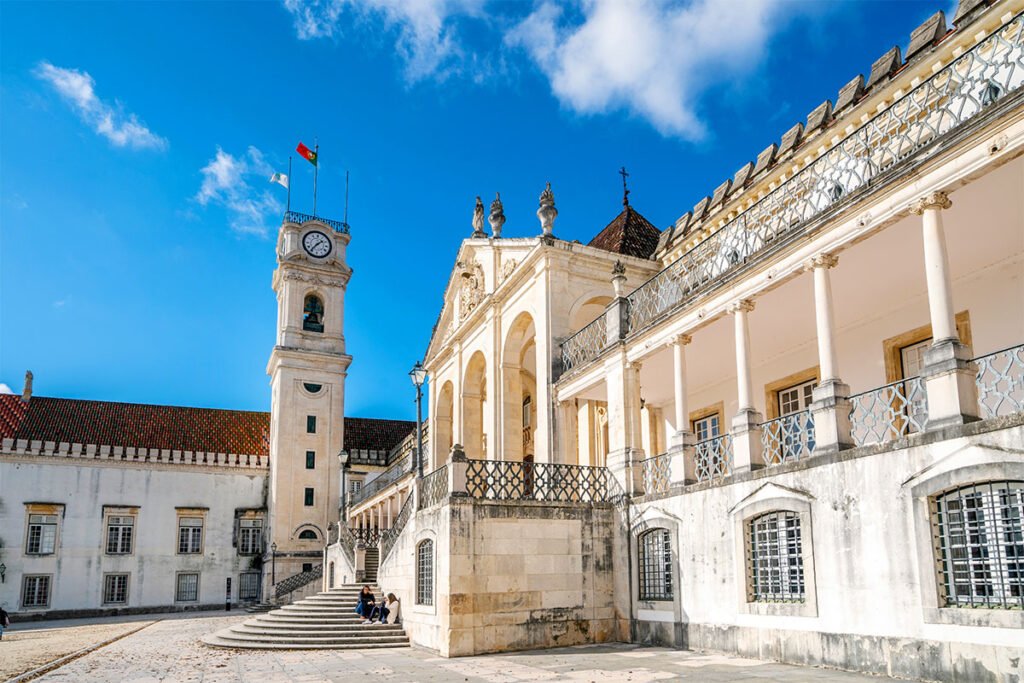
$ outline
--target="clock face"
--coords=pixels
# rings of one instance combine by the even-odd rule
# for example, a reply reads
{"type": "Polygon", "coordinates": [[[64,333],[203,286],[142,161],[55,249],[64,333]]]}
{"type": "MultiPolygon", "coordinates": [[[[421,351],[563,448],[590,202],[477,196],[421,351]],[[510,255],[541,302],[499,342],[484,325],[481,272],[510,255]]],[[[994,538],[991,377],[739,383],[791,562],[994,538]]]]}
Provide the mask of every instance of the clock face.
{"type": "Polygon", "coordinates": [[[312,256],[319,258],[323,258],[330,254],[332,247],[330,238],[322,232],[318,231],[310,231],[304,235],[302,242],[305,251],[312,256]]]}

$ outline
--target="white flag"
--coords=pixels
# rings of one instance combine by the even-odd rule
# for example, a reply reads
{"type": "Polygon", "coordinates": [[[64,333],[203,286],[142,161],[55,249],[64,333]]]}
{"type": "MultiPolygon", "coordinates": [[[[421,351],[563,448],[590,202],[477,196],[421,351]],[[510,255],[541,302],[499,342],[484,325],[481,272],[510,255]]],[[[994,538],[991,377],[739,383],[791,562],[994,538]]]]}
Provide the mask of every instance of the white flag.
{"type": "Polygon", "coordinates": [[[285,174],[279,173],[275,173],[270,177],[269,182],[279,184],[287,189],[289,186],[289,177],[285,174]]]}

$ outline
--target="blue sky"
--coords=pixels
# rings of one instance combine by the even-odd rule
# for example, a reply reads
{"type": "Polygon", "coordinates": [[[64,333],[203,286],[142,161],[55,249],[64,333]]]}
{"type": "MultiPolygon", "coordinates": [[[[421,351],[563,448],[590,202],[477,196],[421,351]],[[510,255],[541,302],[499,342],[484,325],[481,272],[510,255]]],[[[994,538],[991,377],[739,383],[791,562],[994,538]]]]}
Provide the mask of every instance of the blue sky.
{"type": "MultiPolygon", "coordinates": [[[[415,414],[407,371],[424,351],[458,245],[469,233],[474,197],[503,193],[507,236],[535,236],[537,196],[551,180],[559,212],[554,234],[586,242],[621,210],[620,165],[629,168],[633,206],[664,228],[780,135],[894,44],[905,47],[911,30],[946,3],[906,1],[693,0],[688,2],[597,0],[565,4],[475,0],[287,0],[283,3],[1,3],[0,8],[0,382],[20,392],[24,369],[33,369],[38,395],[263,410],[270,409],[266,363],[275,337],[274,236],[285,204],[284,190],[267,182],[270,171],[284,171],[298,141],[321,144],[319,214],[341,219],[345,170],[351,171],[350,262],[355,271],[346,301],[346,340],[354,360],[346,386],[349,415],[410,418],[415,414]]],[[[292,209],[309,211],[312,203],[312,167],[294,159],[292,209]]]]}

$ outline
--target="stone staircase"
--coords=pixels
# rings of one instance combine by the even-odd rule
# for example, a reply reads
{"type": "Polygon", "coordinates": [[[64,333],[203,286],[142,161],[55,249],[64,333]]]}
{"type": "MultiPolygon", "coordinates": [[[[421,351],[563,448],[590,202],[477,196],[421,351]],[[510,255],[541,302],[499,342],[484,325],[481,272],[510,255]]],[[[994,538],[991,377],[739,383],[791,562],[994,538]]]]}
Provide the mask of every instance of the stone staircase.
{"type": "Polygon", "coordinates": [[[372,583],[376,582],[379,563],[379,548],[375,546],[365,548],[364,577],[364,582],[373,584],[372,583]]]}
{"type": "MultiPolygon", "coordinates": [[[[402,625],[378,624],[363,625],[361,617],[354,612],[361,585],[350,584],[332,589],[249,619],[242,623],[203,637],[202,641],[208,645],[227,648],[256,649],[359,649],[409,647],[409,642],[402,625]]],[[[371,586],[379,602],[381,596],[379,587],[371,586]]]]}

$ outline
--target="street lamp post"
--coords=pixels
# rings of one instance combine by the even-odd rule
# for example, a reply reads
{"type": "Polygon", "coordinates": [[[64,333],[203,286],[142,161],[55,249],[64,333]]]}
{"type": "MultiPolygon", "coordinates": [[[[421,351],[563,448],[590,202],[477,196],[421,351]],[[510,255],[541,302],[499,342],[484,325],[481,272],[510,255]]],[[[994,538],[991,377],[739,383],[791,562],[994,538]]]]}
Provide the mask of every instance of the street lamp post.
{"type": "Polygon", "coordinates": [[[276,558],[277,544],[273,542],[271,546],[272,554],[272,584],[276,586],[276,558]]]}
{"type": "Polygon", "coordinates": [[[412,381],[416,389],[417,418],[416,423],[416,456],[417,478],[423,478],[423,458],[422,427],[422,386],[426,376],[426,372],[420,361],[416,362],[409,374],[412,381]]]}

